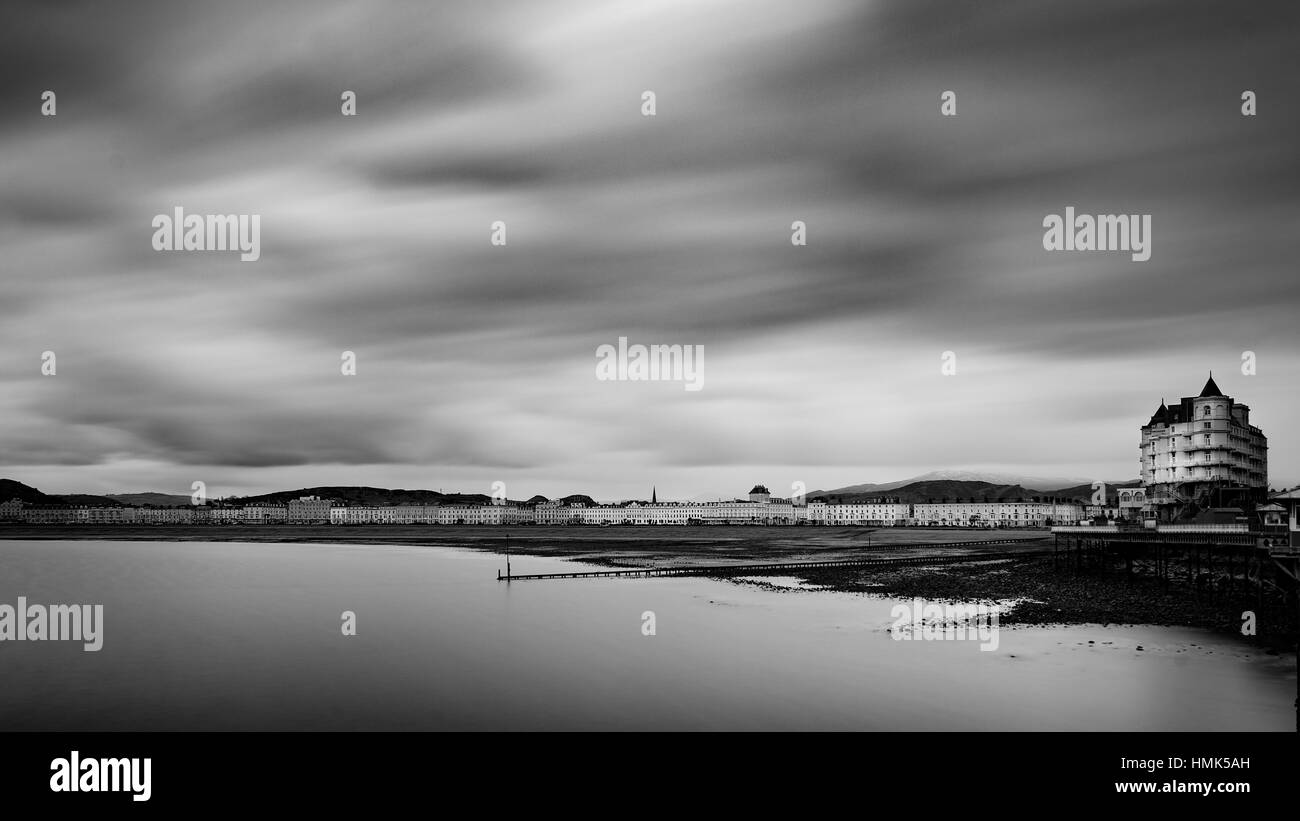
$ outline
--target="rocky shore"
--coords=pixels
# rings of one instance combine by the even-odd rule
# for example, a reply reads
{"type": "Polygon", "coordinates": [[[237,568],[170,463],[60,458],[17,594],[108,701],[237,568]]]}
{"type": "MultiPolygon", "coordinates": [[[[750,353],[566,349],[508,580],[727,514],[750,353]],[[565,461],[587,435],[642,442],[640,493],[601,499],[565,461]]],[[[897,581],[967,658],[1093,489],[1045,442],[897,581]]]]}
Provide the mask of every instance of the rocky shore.
{"type": "Polygon", "coordinates": [[[1243,612],[1255,611],[1257,635],[1250,640],[1278,650],[1296,647],[1296,614],[1292,608],[1272,597],[1260,608],[1252,591],[1231,596],[1221,593],[1212,600],[1205,592],[1195,596],[1188,586],[1176,583],[1163,588],[1151,579],[1126,577],[1123,572],[1080,574],[1054,568],[1051,558],[1025,558],[1002,561],[944,566],[865,570],[856,568],[807,569],[797,574],[809,584],[828,590],[871,594],[903,599],[915,597],[937,601],[982,602],[1017,602],[1000,617],[1003,624],[1143,624],[1198,627],[1242,637],[1243,612]]]}

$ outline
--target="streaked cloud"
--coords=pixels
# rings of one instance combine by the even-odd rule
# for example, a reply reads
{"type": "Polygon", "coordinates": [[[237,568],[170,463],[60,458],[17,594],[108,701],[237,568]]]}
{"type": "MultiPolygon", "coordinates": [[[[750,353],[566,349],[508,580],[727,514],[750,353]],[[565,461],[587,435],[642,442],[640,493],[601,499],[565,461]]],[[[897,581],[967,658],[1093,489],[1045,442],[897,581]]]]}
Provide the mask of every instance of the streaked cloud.
{"type": "Polygon", "coordinates": [[[1274,485],[1300,482],[1300,435],[1286,428],[1300,371],[1293,231],[1300,162],[1294,149],[1300,10],[1285,3],[775,2],[297,3],[14,3],[0,32],[0,234],[4,250],[0,329],[0,472],[53,491],[174,490],[199,477],[233,492],[342,482],[472,489],[502,478],[516,496],[584,491],[607,497],[642,495],[652,481],[668,496],[740,492],[755,481],[827,487],[971,465],[1113,479],[1135,475],[1137,429],[1161,398],[1197,393],[1209,368],[1269,434],[1274,485]],[[1070,205],[1092,213],[1152,213],[1153,259],[1044,252],[1041,219],[1070,205]],[[261,213],[263,258],[153,252],[149,219],[180,204],[190,213],[261,213]],[[706,388],[595,381],[594,350],[618,338],[706,346],[706,388]],[[58,117],[39,117],[40,91],[58,91],[58,117]],[[1257,91],[1260,116],[1240,117],[1240,92],[1257,91]],[[790,222],[808,222],[810,245],[790,247],[790,222]],[[357,91],[359,117],[339,116],[342,90],[357,91]],[[957,91],[958,117],[939,117],[939,94],[957,91]],[[1258,376],[1237,375],[1242,350],[1259,354],[1258,376]],[[357,351],[358,377],[339,376],[341,351],[357,351]],[[59,376],[39,376],[43,350],[59,354],[59,376]],[[492,221],[508,223],[508,246],[487,244],[492,221]],[[939,376],[942,351],[958,352],[958,376],[939,376]],[[659,115],[640,116],[640,93],[657,91],[659,115]]]}

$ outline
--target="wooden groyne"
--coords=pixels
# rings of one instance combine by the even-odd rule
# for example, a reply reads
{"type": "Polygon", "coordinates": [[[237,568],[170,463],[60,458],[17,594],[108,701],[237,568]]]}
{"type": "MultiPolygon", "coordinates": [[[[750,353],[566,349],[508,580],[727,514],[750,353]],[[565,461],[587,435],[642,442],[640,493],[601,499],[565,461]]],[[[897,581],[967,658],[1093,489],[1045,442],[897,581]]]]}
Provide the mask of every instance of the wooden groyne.
{"type": "Polygon", "coordinates": [[[1020,543],[1043,542],[1048,538],[1048,533],[1041,536],[1029,537],[1013,537],[984,540],[945,542],[908,543],[904,542],[878,543],[869,542],[865,545],[857,545],[851,549],[872,551],[920,549],[971,548],[985,546],[1007,545],[1020,543]]]}
{"type": "MultiPolygon", "coordinates": [[[[971,553],[952,555],[934,555],[772,563],[689,566],[681,567],[652,567],[537,574],[503,575],[498,571],[498,581],[544,580],[549,579],[681,577],[686,576],[729,576],[759,573],[842,567],[877,568],[935,565],[1047,556],[1053,555],[1051,550],[1023,550],[985,553],[971,553]]],[[[1038,541],[1035,539],[1018,539],[1005,541],[966,543],[947,543],[971,545],[1007,543],[1017,541],[1038,541]]],[[[937,545],[910,545],[914,547],[934,547],[937,545]]]]}

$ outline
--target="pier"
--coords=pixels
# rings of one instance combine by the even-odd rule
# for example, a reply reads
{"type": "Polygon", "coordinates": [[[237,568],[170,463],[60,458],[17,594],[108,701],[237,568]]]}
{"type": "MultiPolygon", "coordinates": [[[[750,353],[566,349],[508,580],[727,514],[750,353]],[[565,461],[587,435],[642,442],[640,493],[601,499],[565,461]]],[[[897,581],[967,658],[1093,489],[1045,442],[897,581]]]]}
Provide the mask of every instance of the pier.
{"type": "Polygon", "coordinates": [[[1053,528],[1054,542],[1051,552],[1056,568],[1076,572],[1107,572],[1119,566],[1130,579],[1139,576],[1152,577],[1162,588],[1181,583],[1190,587],[1195,595],[1207,595],[1212,601],[1217,596],[1250,592],[1261,607],[1267,594],[1294,595],[1296,583],[1296,556],[1291,548],[1263,545],[1264,534],[1237,530],[1211,530],[1163,532],[1146,530],[1101,531],[1097,528],[1053,528]]]}
{"type": "MultiPolygon", "coordinates": [[[[1053,528],[1055,543],[1050,551],[1055,568],[1077,574],[1110,573],[1121,566],[1129,583],[1146,576],[1164,591],[1173,586],[1185,587],[1195,599],[1215,605],[1226,612],[1252,613],[1258,618],[1265,618],[1265,608],[1272,606],[1289,615],[1290,624],[1283,623],[1283,630],[1293,627],[1300,636],[1300,557],[1294,547],[1270,543],[1277,535],[1209,527],[1167,532],[1123,529],[1053,528]]],[[[1296,730],[1300,733],[1300,653],[1297,654],[1296,730]]]]}

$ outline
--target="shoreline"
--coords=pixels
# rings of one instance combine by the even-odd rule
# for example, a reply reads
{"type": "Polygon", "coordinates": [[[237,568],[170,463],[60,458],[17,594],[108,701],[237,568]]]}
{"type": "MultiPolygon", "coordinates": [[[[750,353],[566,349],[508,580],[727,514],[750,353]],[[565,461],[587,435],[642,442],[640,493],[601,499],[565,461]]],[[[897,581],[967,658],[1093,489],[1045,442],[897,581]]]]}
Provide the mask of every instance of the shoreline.
{"type": "Polygon", "coordinates": [[[1240,613],[1257,608],[1247,597],[1196,598],[1189,589],[1172,586],[1163,590],[1147,579],[1127,581],[1119,574],[1073,576],[1067,571],[1054,571],[1050,558],[1026,558],[957,565],[895,568],[862,572],[855,568],[811,568],[802,572],[782,571],[779,575],[799,578],[807,588],[761,584],[761,573],[752,573],[749,582],[780,592],[830,592],[859,593],[905,600],[915,598],[938,602],[1009,604],[999,617],[1002,625],[1040,626],[1110,625],[1186,627],[1205,629],[1274,655],[1296,651],[1295,617],[1285,604],[1269,601],[1257,614],[1257,635],[1249,637],[1242,635],[1240,613]]]}
{"type": "MultiPolygon", "coordinates": [[[[508,535],[511,554],[565,559],[612,568],[791,562],[882,556],[923,556],[1040,550],[1052,544],[1051,535],[1041,530],[985,530],[949,528],[781,527],[743,526],[625,526],[621,527],[387,526],[286,525],[276,526],[27,526],[0,525],[0,544],[5,540],[59,540],[353,544],[357,545],[444,546],[503,554],[508,535]],[[1010,539],[1033,539],[1016,545],[925,547],[926,543],[1010,539]]],[[[1268,601],[1257,615],[1257,635],[1248,639],[1240,633],[1242,611],[1255,609],[1253,596],[1218,596],[1212,601],[1179,584],[1160,588],[1147,578],[1127,578],[1120,573],[1075,575],[1068,570],[1054,571],[1051,558],[1027,557],[950,565],[867,568],[855,567],[787,569],[746,573],[747,577],[795,576],[814,588],[765,587],[786,592],[848,592],[894,598],[975,603],[1015,602],[1001,617],[1002,624],[1049,625],[1113,624],[1200,627],[1276,653],[1296,648],[1295,616],[1280,602],[1268,601]]],[[[759,583],[721,573],[702,576],[745,584],[759,583]]]]}

